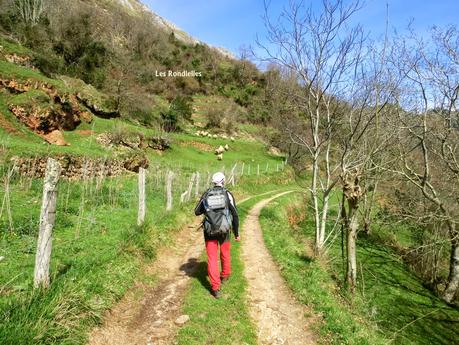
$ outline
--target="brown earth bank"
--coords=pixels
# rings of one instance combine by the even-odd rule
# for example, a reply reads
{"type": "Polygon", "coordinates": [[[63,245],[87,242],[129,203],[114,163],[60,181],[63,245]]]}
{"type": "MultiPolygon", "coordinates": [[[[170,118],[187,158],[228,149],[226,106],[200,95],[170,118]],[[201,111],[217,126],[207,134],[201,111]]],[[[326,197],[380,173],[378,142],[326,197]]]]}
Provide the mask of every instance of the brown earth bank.
{"type": "MultiPolygon", "coordinates": [[[[38,80],[30,79],[23,81],[12,78],[0,78],[0,90],[2,89],[9,94],[8,108],[15,117],[23,124],[46,140],[48,143],[56,145],[67,145],[63,138],[62,130],[75,130],[82,122],[91,123],[93,115],[107,119],[119,117],[119,112],[114,107],[105,105],[110,103],[109,100],[101,100],[100,103],[86,91],[79,92],[70,90],[62,91],[52,84],[38,80]]],[[[69,83],[65,79],[64,82],[69,83]]]]}

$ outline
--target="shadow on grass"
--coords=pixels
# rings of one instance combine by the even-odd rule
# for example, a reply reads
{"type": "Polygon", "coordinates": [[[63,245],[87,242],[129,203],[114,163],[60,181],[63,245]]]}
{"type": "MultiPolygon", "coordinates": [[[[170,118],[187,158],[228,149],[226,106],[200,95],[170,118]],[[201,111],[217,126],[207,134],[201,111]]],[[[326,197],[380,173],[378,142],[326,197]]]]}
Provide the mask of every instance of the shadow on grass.
{"type": "MultiPolygon", "coordinates": [[[[420,345],[439,344],[443,345],[459,343],[459,309],[449,306],[422,285],[422,281],[407,268],[402,260],[385,247],[376,243],[362,239],[358,251],[358,255],[364,267],[363,272],[363,278],[368,307],[376,312],[376,318],[378,323],[393,340],[393,344],[413,344],[420,345]]],[[[362,287],[362,280],[359,286],[362,287]]]]}
{"type": "Polygon", "coordinates": [[[306,264],[309,264],[313,262],[314,260],[314,258],[313,257],[301,254],[296,254],[297,257],[306,264]]]}
{"type": "Polygon", "coordinates": [[[184,272],[188,276],[192,278],[197,279],[206,290],[211,291],[211,286],[207,279],[207,263],[204,261],[199,261],[195,258],[190,258],[187,263],[180,266],[180,271],[184,272]]]}

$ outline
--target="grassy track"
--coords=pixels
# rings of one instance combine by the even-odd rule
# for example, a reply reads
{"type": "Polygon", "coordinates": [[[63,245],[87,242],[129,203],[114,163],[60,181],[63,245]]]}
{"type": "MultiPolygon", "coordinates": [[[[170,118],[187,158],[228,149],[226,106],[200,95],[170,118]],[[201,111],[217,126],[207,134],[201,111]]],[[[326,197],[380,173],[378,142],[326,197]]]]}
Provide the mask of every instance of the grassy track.
{"type": "MultiPolygon", "coordinates": [[[[240,244],[233,241],[231,250],[232,256],[232,277],[222,288],[223,294],[223,299],[215,300],[209,293],[210,284],[207,278],[207,259],[204,252],[196,277],[192,281],[184,303],[183,312],[190,315],[190,322],[180,329],[177,339],[179,344],[213,344],[217,345],[236,344],[257,344],[256,331],[248,313],[246,298],[247,283],[243,275],[244,264],[241,258],[241,251],[240,244]]],[[[238,206],[241,224],[242,224],[250,208],[262,199],[267,198],[271,194],[260,195],[246,201],[238,206]]],[[[278,185],[264,185],[261,191],[279,189],[278,185]]],[[[240,232],[243,241],[244,233],[240,232]]]]}

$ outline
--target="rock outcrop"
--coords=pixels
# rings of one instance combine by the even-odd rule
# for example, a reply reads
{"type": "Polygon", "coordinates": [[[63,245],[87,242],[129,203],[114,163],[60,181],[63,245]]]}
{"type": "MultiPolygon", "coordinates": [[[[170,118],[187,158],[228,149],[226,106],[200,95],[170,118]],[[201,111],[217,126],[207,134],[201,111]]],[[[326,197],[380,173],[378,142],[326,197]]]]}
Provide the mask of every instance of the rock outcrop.
{"type": "Polygon", "coordinates": [[[97,136],[96,140],[100,145],[111,148],[116,147],[125,147],[133,150],[151,148],[151,149],[163,151],[170,148],[171,143],[169,139],[161,137],[145,137],[141,132],[135,133],[102,133],[97,136]]]}
{"type": "Polygon", "coordinates": [[[56,87],[48,83],[36,80],[18,81],[14,79],[0,79],[0,87],[4,87],[13,95],[8,104],[8,108],[18,119],[22,123],[42,137],[49,143],[59,145],[67,145],[61,130],[73,130],[83,121],[89,124],[92,120],[92,115],[83,107],[79,103],[75,95],[60,92],[56,87]]]}
{"type": "Polygon", "coordinates": [[[0,77],[0,88],[6,89],[11,95],[7,105],[10,111],[25,125],[50,143],[58,145],[66,145],[62,131],[74,130],[82,122],[91,123],[94,114],[105,119],[120,117],[113,100],[82,81],[65,77],[60,78],[66,86],[62,86],[58,83],[52,83],[35,79],[21,80],[0,77]]]}

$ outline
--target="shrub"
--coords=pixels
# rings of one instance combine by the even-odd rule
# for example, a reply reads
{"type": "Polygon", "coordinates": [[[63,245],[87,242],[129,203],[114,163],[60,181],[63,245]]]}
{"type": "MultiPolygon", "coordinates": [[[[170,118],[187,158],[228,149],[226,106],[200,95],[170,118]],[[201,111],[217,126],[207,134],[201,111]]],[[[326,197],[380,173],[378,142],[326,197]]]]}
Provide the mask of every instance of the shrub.
{"type": "Polygon", "coordinates": [[[176,96],[171,103],[168,110],[160,112],[161,121],[161,125],[164,131],[169,132],[174,132],[180,130],[179,122],[182,120],[191,121],[192,110],[191,101],[192,101],[191,97],[176,96]]]}
{"type": "Polygon", "coordinates": [[[172,102],[170,106],[170,110],[175,113],[176,113],[176,116],[184,119],[190,121],[191,119],[192,112],[192,108],[191,104],[192,100],[191,97],[186,96],[186,97],[181,96],[177,96],[172,102]]]}
{"type": "Polygon", "coordinates": [[[223,115],[221,110],[216,108],[211,108],[213,109],[209,109],[206,115],[207,119],[207,128],[221,128],[222,124],[223,115]]]}
{"type": "Polygon", "coordinates": [[[171,109],[161,113],[161,125],[164,131],[169,132],[173,132],[178,130],[179,129],[178,124],[178,117],[176,112],[171,109]]]}

